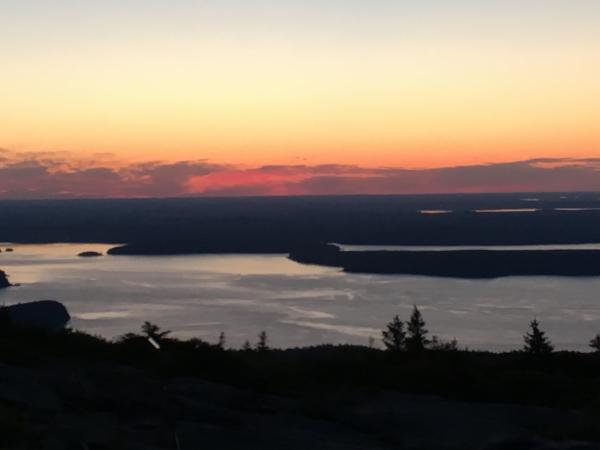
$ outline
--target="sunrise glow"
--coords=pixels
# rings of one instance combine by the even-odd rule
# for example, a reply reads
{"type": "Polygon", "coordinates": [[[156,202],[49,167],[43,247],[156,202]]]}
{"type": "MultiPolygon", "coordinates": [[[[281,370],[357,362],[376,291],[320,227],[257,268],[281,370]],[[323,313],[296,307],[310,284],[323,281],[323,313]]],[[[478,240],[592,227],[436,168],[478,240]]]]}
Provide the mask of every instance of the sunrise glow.
{"type": "MultiPolygon", "coordinates": [[[[145,0],[92,2],[24,0],[0,5],[0,100],[0,147],[14,154],[49,152],[111,168],[154,162],[200,161],[249,171],[266,165],[313,166],[332,164],[371,168],[423,169],[512,162],[543,158],[600,158],[600,60],[600,3],[586,0],[471,2],[465,0],[420,2],[329,0],[319,2],[248,0],[158,2],[145,0]]],[[[185,181],[194,193],[211,179],[185,181]]],[[[231,178],[212,176],[216,188],[231,178]]]]}

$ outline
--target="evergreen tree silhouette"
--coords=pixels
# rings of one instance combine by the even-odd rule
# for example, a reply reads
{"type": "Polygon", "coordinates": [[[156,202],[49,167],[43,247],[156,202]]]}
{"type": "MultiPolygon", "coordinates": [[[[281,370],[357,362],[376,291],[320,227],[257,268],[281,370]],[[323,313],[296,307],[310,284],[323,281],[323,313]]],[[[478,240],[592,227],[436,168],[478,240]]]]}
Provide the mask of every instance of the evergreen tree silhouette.
{"type": "Polygon", "coordinates": [[[142,334],[148,338],[151,338],[155,340],[160,340],[172,332],[168,330],[162,331],[160,326],[151,323],[147,321],[145,321],[141,328],[142,334]]]}
{"type": "Polygon", "coordinates": [[[458,351],[458,342],[456,338],[454,338],[450,341],[444,341],[437,336],[433,336],[430,343],[429,349],[439,351],[458,351]]]}
{"type": "Polygon", "coordinates": [[[247,340],[246,340],[243,345],[242,350],[245,351],[252,351],[252,347],[249,341],[247,340]]]}
{"type": "Polygon", "coordinates": [[[545,332],[540,330],[538,321],[535,318],[530,324],[531,331],[524,335],[525,346],[523,350],[527,353],[534,355],[542,355],[551,353],[554,349],[549,339],[546,337],[545,332]]]}
{"type": "Polygon", "coordinates": [[[269,348],[267,344],[267,335],[266,331],[262,330],[258,335],[259,339],[258,344],[257,342],[256,350],[260,352],[264,352],[268,350],[269,348]]]}
{"type": "Polygon", "coordinates": [[[222,332],[219,334],[219,338],[217,346],[221,349],[225,349],[226,341],[226,336],[224,332],[222,332]]]}
{"type": "Polygon", "coordinates": [[[398,315],[396,315],[391,322],[388,323],[386,327],[387,329],[382,331],[382,340],[387,350],[394,351],[401,351],[405,349],[406,345],[406,333],[404,329],[404,323],[400,319],[398,315]]]}
{"type": "Polygon", "coordinates": [[[600,353],[600,334],[598,334],[590,341],[589,346],[593,349],[595,353],[600,353]]]}
{"type": "Polygon", "coordinates": [[[406,347],[408,351],[415,352],[420,352],[426,349],[430,342],[427,337],[428,331],[425,327],[425,322],[421,313],[415,304],[410,320],[407,323],[407,328],[406,347]]]}

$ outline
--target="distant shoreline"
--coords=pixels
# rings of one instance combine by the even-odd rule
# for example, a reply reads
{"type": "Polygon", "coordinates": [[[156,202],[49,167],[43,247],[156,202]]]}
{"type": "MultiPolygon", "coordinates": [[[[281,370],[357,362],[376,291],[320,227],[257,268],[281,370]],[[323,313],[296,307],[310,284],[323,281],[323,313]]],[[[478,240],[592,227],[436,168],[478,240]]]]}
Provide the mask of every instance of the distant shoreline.
{"type": "MultiPolygon", "coordinates": [[[[581,244],[600,241],[600,196],[596,193],[548,194],[522,194],[337,197],[207,199],[83,200],[24,201],[0,202],[0,241],[19,243],[126,243],[137,247],[136,254],[251,253],[286,253],[305,242],[335,242],[358,245],[401,245],[416,246],[581,244]],[[537,212],[477,213],[472,211],[530,211],[533,195],[537,212]],[[450,214],[439,214],[440,211],[454,211],[450,214]]],[[[127,251],[133,254],[130,246],[127,251]]]]}
{"type": "MultiPolygon", "coordinates": [[[[409,275],[472,279],[489,279],[514,276],[600,277],[600,249],[592,247],[599,244],[572,244],[574,248],[543,248],[537,249],[527,246],[522,250],[515,247],[490,246],[471,249],[466,246],[447,248],[421,246],[417,248],[363,248],[356,250],[349,244],[326,244],[316,243],[292,244],[279,241],[267,245],[263,242],[252,241],[242,246],[235,242],[225,246],[221,241],[209,244],[154,241],[150,243],[116,244],[106,244],[106,254],[113,256],[156,256],[229,255],[285,255],[292,261],[302,264],[338,268],[344,272],[387,275],[409,275]],[[593,248],[575,248],[578,245],[589,246],[593,248]]],[[[102,254],[94,251],[94,256],[102,254]]]]}

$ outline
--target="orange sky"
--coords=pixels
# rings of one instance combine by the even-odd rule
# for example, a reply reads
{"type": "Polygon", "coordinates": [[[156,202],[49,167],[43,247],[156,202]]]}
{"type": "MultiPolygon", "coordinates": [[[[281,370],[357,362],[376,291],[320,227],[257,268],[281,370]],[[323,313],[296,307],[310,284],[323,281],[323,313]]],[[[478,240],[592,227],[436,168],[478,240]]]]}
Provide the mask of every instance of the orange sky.
{"type": "Polygon", "coordinates": [[[399,167],[420,168],[512,161],[540,157],[600,157],[600,38],[597,32],[600,7],[584,0],[536,2],[505,1],[505,7],[467,6],[471,2],[455,1],[453,9],[425,0],[422,7],[400,7],[393,2],[378,0],[368,9],[356,2],[323,1],[323,6],[300,7],[302,2],[284,0],[278,5],[250,0],[246,3],[225,0],[227,8],[209,0],[207,8],[183,6],[169,10],[158,2],[129,2],[127,6],[111,0],[104,5],[84,7],[62,0],[53,9],[31,0],[0,13],[0,52],[4,59],[0,75],[0,147],[16,151],[66,151],[91,158],[97,153],[111,153],[115,160],[128,162],[198,160],[249,167],[271,164],[347,164],[368,167],[399,167]],[[244,10],[250,3],[263,9],[244,10]]]}

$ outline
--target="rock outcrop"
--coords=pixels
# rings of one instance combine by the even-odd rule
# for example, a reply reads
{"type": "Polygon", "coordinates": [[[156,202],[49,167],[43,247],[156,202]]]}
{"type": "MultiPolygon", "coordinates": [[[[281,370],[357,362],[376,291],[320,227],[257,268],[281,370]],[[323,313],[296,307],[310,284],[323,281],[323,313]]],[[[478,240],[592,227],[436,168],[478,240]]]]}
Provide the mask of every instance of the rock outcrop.
{"type": "Polygon", "coordinates": [[[65,306],[59,302],[51,300],[38,301],[13,305],[6,307],[8,311],[11,323],[31,326],[42,327],[52,329],[59,329],[64,328],[71,318],[65,306]]]}
{"type": "Polygon", "coordinates": [[[7,275],[4,271],[0,270],[0,289],[10,287],[11,285],[12,284],[8,281],[8,277],[7,275]]]}
{"type": "Polygon", "coordinates": [[[78,254],[79,257],[90,258],[103,256],[102,253],[94,251],[86,251],[78,254]]]}

